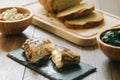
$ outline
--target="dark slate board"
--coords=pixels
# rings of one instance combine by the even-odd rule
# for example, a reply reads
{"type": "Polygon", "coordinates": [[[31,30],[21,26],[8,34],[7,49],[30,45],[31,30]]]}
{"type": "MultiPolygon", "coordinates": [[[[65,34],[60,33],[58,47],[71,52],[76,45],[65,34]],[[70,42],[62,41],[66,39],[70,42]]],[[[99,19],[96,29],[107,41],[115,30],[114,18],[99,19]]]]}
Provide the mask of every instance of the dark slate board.
{"type": "Polygon", "coordinates": [[[90,74],[91,73],[95,72],[96,70],[97,69],[92,66],[88,64],[82,62],[81,61],[79,65],[70,66],[68,69],[68,67],[65,69],[64,69],[61,71],[56,70],[53,63],[52,64],[51,60],[49,61],[44,65],[40,67],[41,66],[36,66],[32,64],[28,63],[28,62],[25,57],[24,54],[24,50],[22,49],[19,49],[15,50],[9,53],[8,54],[7,56],[21,64],[39,73],[48,78],[52,80],[77,80],[81,79],[86,76],[90,74]]]}

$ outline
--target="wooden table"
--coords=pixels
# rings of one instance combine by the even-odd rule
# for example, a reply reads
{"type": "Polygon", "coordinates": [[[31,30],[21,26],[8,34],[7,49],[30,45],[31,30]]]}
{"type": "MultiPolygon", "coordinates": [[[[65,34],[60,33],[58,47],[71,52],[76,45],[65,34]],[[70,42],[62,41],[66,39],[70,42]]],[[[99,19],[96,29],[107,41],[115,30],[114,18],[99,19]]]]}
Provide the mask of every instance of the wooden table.
{"type": "MultiPolygon", "coordinates": [[[[97,68],[97,72],[91,74],[83,79],[84,80],[120,80],[120,63],[118,62],[113,62],[109,60],[106,56],[104,56],[100,49],[96,46],[88,47],[81,47],[76,45],[61,38],[44,30],[37,27],[33,25],[30,25],[22,34],[15,36],[6,36],[0,35],[0,80],[48,80],[48,79],[37,73],[32,70],[29,69],[23,66],[7,57],[6,56],[8,53],[9,52],[18,48],[20,48],[24,41],[28,38],[35,38],[44,37],[49,39],[53,42],[60,45],[62,44],[63,46],[68,47],[74,51],[75,52],[79,53],[81,56],[81,61],[89,64],[97,68]]],[[[11,6],[12,5],[14,5],[18,4],[17,7],[18,6],[22,5],[25,2],[28,2],[28,0],[19,0],[20,1],[22,2],[19,3],[18,2],[18,0],[6,0],[6,1],[4,0],[3,3],[4,4],[0,3],[0,7],[6,6],[8,6],[6,5],[11,2],[11,6]],[[15,1],[14,2],[13,4],[11,1],[15,1]],[[9,2],[7,3],[5,2],[9,2]],[[16,1],[16,4],[15,3],[16,1]]],[[[0,1],[1,3],[2,1],[2,0],[0,1]]],[[[35,0],[30,0],[33,1],[35,0]]]]}

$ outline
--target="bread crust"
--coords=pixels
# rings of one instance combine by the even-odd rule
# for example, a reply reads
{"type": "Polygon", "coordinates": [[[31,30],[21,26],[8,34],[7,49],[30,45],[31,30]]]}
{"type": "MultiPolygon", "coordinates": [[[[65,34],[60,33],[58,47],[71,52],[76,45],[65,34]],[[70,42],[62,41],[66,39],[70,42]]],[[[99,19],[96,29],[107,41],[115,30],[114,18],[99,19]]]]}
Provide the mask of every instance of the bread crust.
{"type": "Polygon", "coordinates": [[[68,20],[68,21],[67,20],[64,22],[64,24],[67,28],[70,28],[70,29],[88,29],[88,28],[92,28],[98,26],[99,25],[104,21],[103,13],[98,11],[94,11],[94,12],[92,12],[91,14],[86,15],[86,17],[85,16],[79,17],[79,18],[75,19],[72,21],[72,20],[68,20]],[[81,21],[81,19],[83,19],[82,22],[83,22],[83,20],[86,20],[89,19],[90,16],[90,19],[92,19],[92,20],[84,21],[84,23],[79,22],[79,19],[81,21]],[[92,15],[95,15],[95,17],[92,16],[92,15]],[[91,18],[91,15],[94,19],[91,18]],[[74,23],[74,21],[77,21],[77,23],[76,22],[74,23]],[[89,16],[88,15],[89,15],[89,16]],[[98,18],[99,17],[99,18],[98,18]],[[78,20],[78,21],[77,20],[78,20]],[[80,24],[81,23],[81,24],[80,24]]]}
{"type": "Polygon", "coordinates": [[[84,9],[80,10],[77,12],[70,14],[59,17],[57,16],[55,17],[62,21],[74,19],[78,17],[86,15],[90,13],[95,9],[93,5],[92,7],[88,9],[84,9]]]}
{"type": "Polygon", "coordinates": [[[70,24],[66,22],[64,24],[67,28],[74,29],[86,29],[95,27],[101,24],[104,20],[104,19],[97,21],[93,21],[85,23],[86,24],[80,25],[70,24]]]}
{"type": "Polygon", "coordinates": [[[53,11],[53,4],[54,0],[47,0],[47,6],[49,11],[53,11]]]}
{"type": "MultiPolygon", "coordinates": [[[[62,3],[61,6],[58,7],[56,8],[53,6],[57,4],[58,5],[59,3],[55,3],[57,0],[39,0],[39,1],[42,5],[49,12],[55,13],[55,14],[65,9],[73,6],[71,5],[67,7],[65,6],[63,7],[63,9],[60,9],[60,7],[62,7],[62,5],[64,2],[63,1],[60,2],[62,3]],[[59,9],[60,9],[60,10],[59,9]]],[[[76,0],[77,2],[76,3],[73,3],[73,5],[78,5],[78,0],[76,0]]],[[[70,0],[67,1],[69,3],[70,0]]],[[[79,0],[79,3],[81,0],[79,0]]]]}
{"type": "Polygon", "coordinates": [[[53,4],[54,0],[39,0],[39,2],[43,5],[46,10],[51,11],[52,11],[53,4]]]}

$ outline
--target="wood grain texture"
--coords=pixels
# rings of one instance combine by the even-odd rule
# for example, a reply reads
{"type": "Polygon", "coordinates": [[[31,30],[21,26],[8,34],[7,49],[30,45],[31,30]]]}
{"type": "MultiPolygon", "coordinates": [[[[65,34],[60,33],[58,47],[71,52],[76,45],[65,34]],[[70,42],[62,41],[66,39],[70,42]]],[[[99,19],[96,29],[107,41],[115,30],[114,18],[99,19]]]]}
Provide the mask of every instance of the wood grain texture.
{"type": "Polygon", "coordinates": [[[22,34],[18,36],[10,36],[12,37],[0,35],[0,73],[1,77],[0,75],[0,80],[17,80],[19,77],[19,80],[22,80],[25,67],[17,63],[10,59],[6,56],[8,52],[18,48],[21,47],[21,43],[24,42],[26,37],[22,34]],[[14,78],[13,76],[14,74],[14,78]],[[16,74],[17,73],[19,74],[16,74]]]}
{"type": "Polygon", "coordinates": [[[92,58],[87,62],[97,67],[97,72],[92,75],[91,75],[87,78],[86,76],[85,80],[112,80],[111,72],[110,63],[107,57],[104,55],[103,54],[99,49],[98,47],[93,47],[93,51],[94,49],[93,53],[89,54],[90,53],[85,53],[90,56],[88,57],[92,58]]]}
{"type": "Polygon", "coordinates": [[[85,29],[75,30],[66,28],[63,23],[56,19],[56,18],[49,16],[46,15],[48,14],[47,11],[42,7],[43,6],[39,4],[41,3],[36,3],[31,5],[25,6],[28,8],[32,9],[34,13],[33,24],[39,26],[39,27],[51,32],[52,33],[53,33],[69,41],[81,46],[88,46],[95,45],[96,43],[96,39],[95,39],[98,32],[104,29],[106,29],[112,27],[113,27],[120,24],[120,19],[119,17],[115,17],[112,15],[107,13],[100,10],[96,10],[102,12],[104,17],[104,22],[98,26],[97,26],[93,28],[85,29]]]}
{"type": "MultiPolygon", "coordinates": [[[[81,59],[82,61],[90,64],[96,67],[97,67],[97,72],[94,73],[84,78],[83,80],[119,80],[120,78],[120,63],[118,62],[113,62],[108,59],[101,51],[98,47],[81,47],[70,42],[69,42],[66,40],[55,35],[50,33],[50,32],[45,31],[42,29],[38,27],[31,25],[33,26],[28,27],[23,33],[23,35],[14,37],[10,36],[11,37],[5,37],[0,35],[0,80],[35,80],[48,80],[48,79],[33,71],[24,67],[17,63],[6,57],[6,54],[10,51],[19,48],[22,44],[26,38],[26,37],[29,38],[36,37],[34,38],[44,37],[49,39],[53,42],[59,45],[61,45],[67,47],[71,49],[77,53],[78,53],[81,55],[81,59]]],[[[117,10],[111,9],[104,7],[102,7],[104,9],[108,10],[114,14],[116,12],[117,12],[119,16],[119,6],[120,7],[118,2],[120,1],[118,0],[114,0],[114,2],[111,2],[112,0],[86,0],[84,1],[89,1],[95,3],[96,6],[99,6],[96,8],[100,8],[100,10],[101,4],[107,6],[106,4],[109,4],[110,7],[116,7],[117,10]],[[99,3],[99,1],[101,2],[102,1],[102,3],[99,3]],[[114,5],[116,6],[111,6],[114,5]],[[115,3],[117,4],[114,4],[115,3]]],[[[0,0],[0,7],[8,6],[8,3],[11,7],[11,5],[20,5],[24,3],[28,3],[31,1],[35,1],[33,0],[20,0],[22,1],[14,0],[0,0]]],[[[115,20],[111,20],[110,23],[113,23],[111,22],[115,20]]]]}
{"type": "MultiPolygon", "coordinates": [[[[22,34],[14,36],[8,36],[0,35],[0,71],[1,77],[0,75],[0,80],[18,80],[16,79],[22,80],[24,75],[25,67],[21,65],[10,59],[6,56],[8,52],[9,52],[16,49],[20,48],[22,45],[24,41],[25,43],[26,38],[27,39],[31,34],[32,36],[31,31],[33,34],[32,30],[29,32],[30,27],[28,28],[24,31],[28,33],[28,35],[26,34],[22,34]]],[[[33,30],[34,32],[34,29],[33,30]]]]}

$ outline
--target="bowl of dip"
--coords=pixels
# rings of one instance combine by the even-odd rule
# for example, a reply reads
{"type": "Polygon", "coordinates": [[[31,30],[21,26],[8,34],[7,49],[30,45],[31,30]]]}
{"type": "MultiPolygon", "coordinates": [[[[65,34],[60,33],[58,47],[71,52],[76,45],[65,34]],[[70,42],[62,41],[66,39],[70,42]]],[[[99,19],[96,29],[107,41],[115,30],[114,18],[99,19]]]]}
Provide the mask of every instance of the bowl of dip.
{"type": "Polygon", "coordinates": [[[33,12],[29,9],[22,7],[8,7],[4,8],[0,8],[0,31],[2,34],[9,35],[13,35],[22,33],[31,23],[33,15],[33,12]]]}
{"type": "Polygon", "coordinates": [[[100,32],[97,36],[97,42],[98,46],[105,55],[110,59],[116,61],[120,61],[120,28],[110,28],[112,29],[107,29],[103,31],[100,32]]]}

